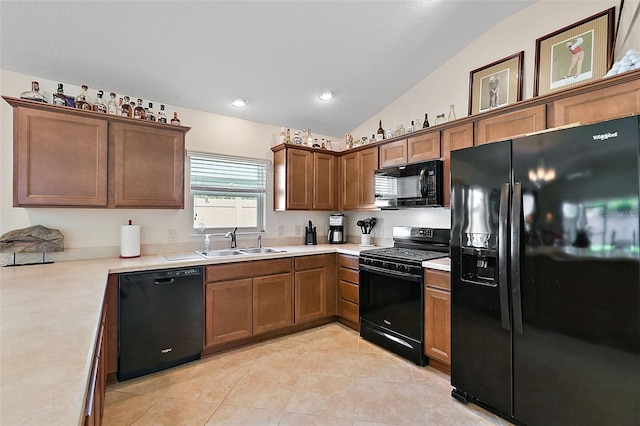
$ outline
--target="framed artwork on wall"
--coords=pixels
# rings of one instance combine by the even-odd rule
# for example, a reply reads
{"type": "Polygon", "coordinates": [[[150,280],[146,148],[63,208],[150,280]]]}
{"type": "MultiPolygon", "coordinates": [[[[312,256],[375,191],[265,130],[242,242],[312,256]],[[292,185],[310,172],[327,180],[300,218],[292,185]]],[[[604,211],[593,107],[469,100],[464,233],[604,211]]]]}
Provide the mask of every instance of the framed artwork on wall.
{"type": "Polygon", "coordinates": [[[500,107],[522,100],[522,75],[524,50],[517,53],[476,69],[470,72],[468,114],[470,115],[500,107]]]}
{"type": "Polygon", "coordinates": [[[611,54],[613,46],[614,7],[537,39],[535,54],[535,65],[534,96],[543,95],[558,89],[573,87],[602,78],[611,66],[611,54]]]}

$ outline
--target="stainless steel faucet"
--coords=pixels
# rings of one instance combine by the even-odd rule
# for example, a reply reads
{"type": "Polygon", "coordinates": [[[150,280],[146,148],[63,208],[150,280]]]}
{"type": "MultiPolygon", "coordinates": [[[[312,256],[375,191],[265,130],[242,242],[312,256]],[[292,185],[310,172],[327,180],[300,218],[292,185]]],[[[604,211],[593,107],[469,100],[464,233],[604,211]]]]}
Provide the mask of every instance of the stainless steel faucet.
{"type": "Polygon", "coordinates": [[[262,235],[259,235],[258,237],[258,241],[257,246],[258,248],[262,248],[262,235]]]}
{"type": "Polygon", "coordinates": [[[237,227],[232,231],[228,232],[225,234],[225,238],[231,238],[231,249],[236,248],[236,235],[237,227]]]}

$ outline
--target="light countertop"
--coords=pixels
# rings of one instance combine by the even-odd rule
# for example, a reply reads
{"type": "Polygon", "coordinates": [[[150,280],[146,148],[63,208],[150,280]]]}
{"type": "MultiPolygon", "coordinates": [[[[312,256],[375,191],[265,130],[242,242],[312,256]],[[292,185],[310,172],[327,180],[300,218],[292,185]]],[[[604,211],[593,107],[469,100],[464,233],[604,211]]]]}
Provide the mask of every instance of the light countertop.
{"type": "MultiPolygon", "coordinates": [[[[181,254],[161,255],[150,255],[129,259],[112,258],[59,262],[52,264],[0,268],[0,393],[1,399],[0,424],[17,425],[52,424],[83,424],[85,400],[108,274],[167,268],[224,263],[328,253],[338,253],[357,256],[363,247],[356,244],[333,245],[322,244],[314,246],[303,245],[276,247],[287,252],[205,259],[201,258],[172,261],[166,259],[181,254]]],[[[422,263],[427,268],[448,270],[448,258],[422,263]]]]}

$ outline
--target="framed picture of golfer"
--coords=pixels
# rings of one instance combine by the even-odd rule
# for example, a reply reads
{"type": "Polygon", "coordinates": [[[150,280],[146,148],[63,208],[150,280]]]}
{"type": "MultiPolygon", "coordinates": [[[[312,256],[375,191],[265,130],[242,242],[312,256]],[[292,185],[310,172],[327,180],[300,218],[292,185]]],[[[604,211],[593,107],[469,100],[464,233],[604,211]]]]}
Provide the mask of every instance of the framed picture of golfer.
{"type": "Polygon", "coordinates": [[[535,76],[534,85],[534,96],[542,95],[559,89],[577,86],[603,77],[611,65],[611,50],[613,46],[614,7],[547,35],[536,40],[535,76]]]}
{"type": "Polygon", "coordinates": [[[500,107],[522,100],[522,75],[524,50],[517,53],[476,69],[470,72],[468,114],[470,115],[500,107]]]}

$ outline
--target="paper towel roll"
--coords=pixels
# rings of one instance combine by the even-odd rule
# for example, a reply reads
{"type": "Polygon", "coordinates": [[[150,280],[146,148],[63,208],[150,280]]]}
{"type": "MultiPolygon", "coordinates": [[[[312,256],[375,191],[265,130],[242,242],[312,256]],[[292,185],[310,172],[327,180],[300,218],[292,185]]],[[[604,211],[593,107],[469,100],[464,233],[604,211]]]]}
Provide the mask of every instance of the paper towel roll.
{"type": "Polygon", "coordinates": [[[121,258],[125,258],[140,257],[140,225],[125,225],[121,227],[121,258]]]}

